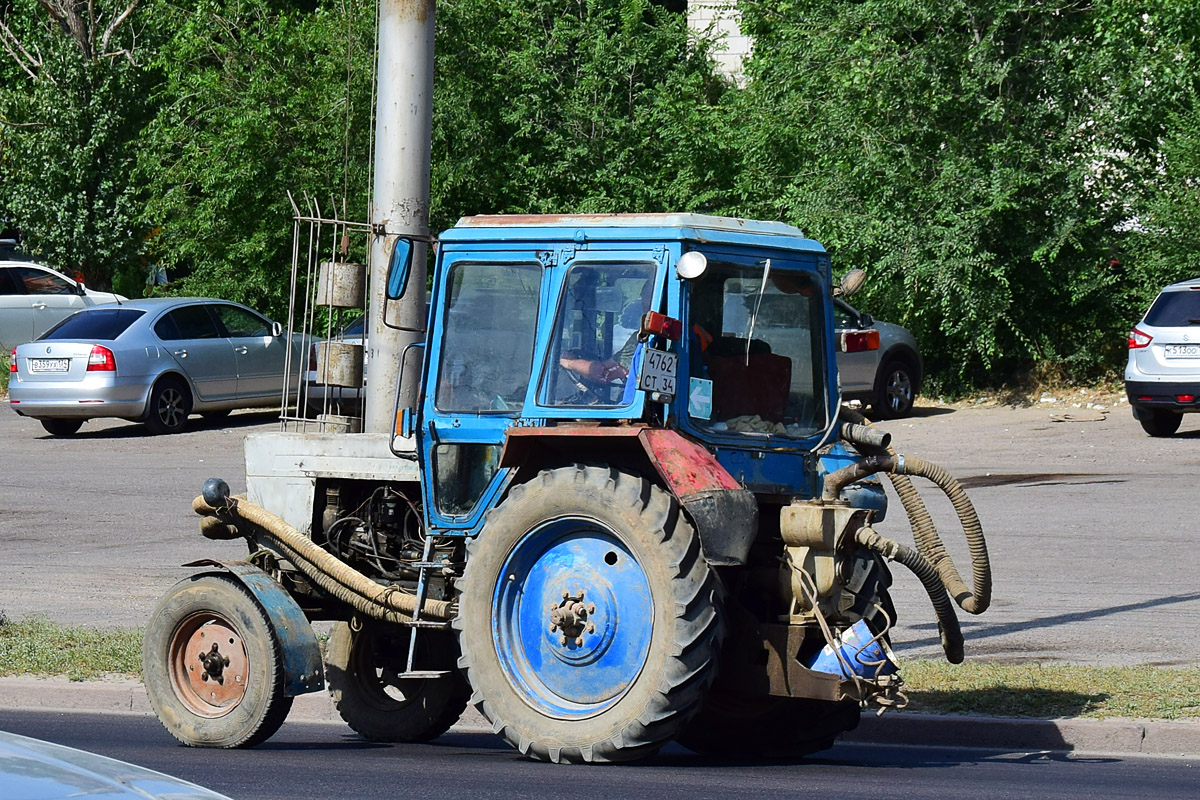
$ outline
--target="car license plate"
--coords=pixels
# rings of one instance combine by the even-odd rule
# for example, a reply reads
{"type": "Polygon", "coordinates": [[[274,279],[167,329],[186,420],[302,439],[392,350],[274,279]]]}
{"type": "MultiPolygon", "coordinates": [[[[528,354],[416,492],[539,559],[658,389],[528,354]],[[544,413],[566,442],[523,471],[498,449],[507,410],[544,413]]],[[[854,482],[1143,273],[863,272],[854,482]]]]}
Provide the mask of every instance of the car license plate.
{"type": "Polygon", "coordinates": [[[28,360],[29,366],[30,373],[65,373],[69,371],[70,359],[64,358],[32,358],[28,360]]]}
{"type": "Polygon", "coordinates": [[[676,379],[678,358],[677,354],[654,349],[647,349],[642,360],[638,386],[641,390],[658,393],[664,395],[674,396],[676,389],[676,379]]]}
{"type": "Polygon", "coordinates": [[[1164,356],[1167,358],[1200,358],[1200,344],[1189,344],[1187,345],[1179,344],[1164,345],[1164,356]]]}

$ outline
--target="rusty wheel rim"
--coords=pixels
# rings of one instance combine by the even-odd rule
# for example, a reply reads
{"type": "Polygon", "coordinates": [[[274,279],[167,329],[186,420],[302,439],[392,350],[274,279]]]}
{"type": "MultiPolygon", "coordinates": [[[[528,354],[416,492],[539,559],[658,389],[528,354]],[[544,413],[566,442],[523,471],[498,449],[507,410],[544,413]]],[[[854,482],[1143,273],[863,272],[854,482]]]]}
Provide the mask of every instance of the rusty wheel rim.
{"type": "Polygon", "coordinates": [[[188,617],[176,629],[169,644],[169,658],[171,682],[177,697],[193,713],[204,718],[218,718],[231,712],[245,697],[249,667],[249,659],[240,633],[223,616],[210,612],[201,612],[188,617]]]}

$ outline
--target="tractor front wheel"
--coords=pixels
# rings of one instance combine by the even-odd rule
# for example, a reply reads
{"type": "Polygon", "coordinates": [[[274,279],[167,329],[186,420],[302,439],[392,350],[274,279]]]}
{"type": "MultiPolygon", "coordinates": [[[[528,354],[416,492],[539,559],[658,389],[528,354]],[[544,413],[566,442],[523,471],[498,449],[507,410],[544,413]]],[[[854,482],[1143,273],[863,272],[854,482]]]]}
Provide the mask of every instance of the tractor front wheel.
{"type": "Polygon", "coordinates": [[[166,729],[185,745],[222,748],[249,747],[268,739],[282,725],[293,702],[285,693],[281,643],[265,612],[245,588],[235,580],[219,574],[202,574],[178,582],[164,595],[151,615],[143,642],[142,659],[143,679],[151,705],[166,729]]]}
{"type": "Polygon", "coordinates": [[[488,518],[482,533],[470,543],[455,624],[473,703],[507,741],[528,757],[556,762],[615,762],[647,757],[672,738],[701,704],[713,679],[722,631],[719,586],[702,555],[698,538],[672,496],[636,475],[602,467],[576,466],[545,471],[530,482],[516,486],[488,518]]]}

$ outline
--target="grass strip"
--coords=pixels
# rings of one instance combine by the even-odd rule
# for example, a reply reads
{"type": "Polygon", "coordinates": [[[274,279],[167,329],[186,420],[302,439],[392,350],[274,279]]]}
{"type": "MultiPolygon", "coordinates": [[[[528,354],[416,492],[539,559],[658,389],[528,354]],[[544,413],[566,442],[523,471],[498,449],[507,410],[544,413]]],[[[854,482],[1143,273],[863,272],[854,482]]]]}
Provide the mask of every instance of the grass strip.
{"type": "MultiPolygon", "coordinates": [[[[1112,667],[974,662],[954,666],[941,661],[907,660],[901,665],[911,709],[930,713],[1039,718],[1110,717],[1173,720],[1200,719],[1200,667],[1170,668],[1151,666],[1112,667]]],[[[100,630],[56,624],[40,616],[12,622],[0,616],[0,675],[65,676],[78,682],[111,676],[140,679],[141,629],[100,630]]]]}
{"type": "Polygon", "coordinates": [[[142,631],[137,629],[100,630],[81,627],[59,625],[41,617],[28,618],[21,621],[11,621],[0,618],[0,676],[27,675],[50,676],[65,676],[74,681],[94,680],[107,676],[139,677],[142,631]]]}
{"type": "Polygon", "coordinates": [[[981,662],[956,665],[935,661],[904,661],[901,669],[911,709],[932,713],[974,714],[987,716],[1045,718],[1075,717],[1104,718],[1111,717],[1179,720],[1200,719],[1200,668],[1170,668],[1153,666],[1107,667],[1054,664],[1004,664],[981,662]]]}

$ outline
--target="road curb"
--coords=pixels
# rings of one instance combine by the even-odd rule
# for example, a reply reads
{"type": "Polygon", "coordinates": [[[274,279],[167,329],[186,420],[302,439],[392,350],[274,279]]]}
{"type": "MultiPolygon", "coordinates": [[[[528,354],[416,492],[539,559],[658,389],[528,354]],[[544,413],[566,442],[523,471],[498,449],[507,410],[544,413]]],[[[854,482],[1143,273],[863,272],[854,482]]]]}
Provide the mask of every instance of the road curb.
{"type": "MultiPolygon", "coordinates": [[[[1117,719],[1013,719],[892,711],[880,717],[865,714],[857,729],[843,737],[844,742],[862,743],[1106,754],[1200,757],[1200,723],[1117,719]]],[[[153,715],[143,684],[132,681],[94,682],[72,682],[62,678],[0,678],[0,709],[153,715]]],[[[344,726],[327,692],[319,692],[296,697],[289,721],[337,723],[344,726]]],[[[451,730],[466,733],[491,731],[491,726],[471,707],[451,730]]]]}

